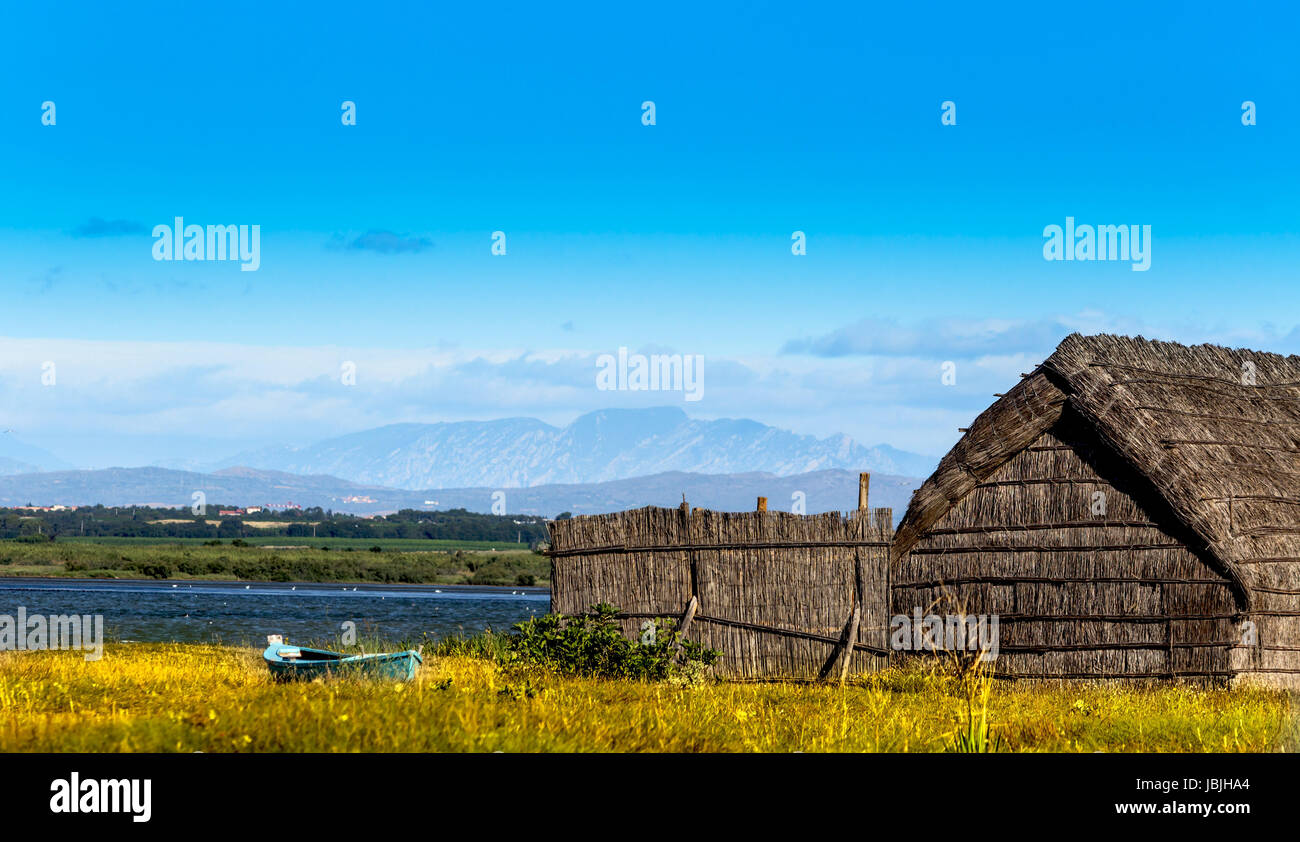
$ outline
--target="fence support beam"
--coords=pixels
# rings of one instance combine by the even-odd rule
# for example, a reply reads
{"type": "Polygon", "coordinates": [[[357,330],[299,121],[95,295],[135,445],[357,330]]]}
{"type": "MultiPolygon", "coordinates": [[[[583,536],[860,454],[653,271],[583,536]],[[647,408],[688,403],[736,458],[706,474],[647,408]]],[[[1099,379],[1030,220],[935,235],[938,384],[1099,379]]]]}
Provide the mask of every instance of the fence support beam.
{"type": "Polygon", "coordinates": [[[849,672],[855,644],[857,640],[861,610],[861,603],[857,603],[854,607],[850,623],[840,672],[839,681],[843,684],[849,672]]]}
{"type": "Polygon", "coordinates": [[[861,604],[855,601],[853,610],[845,625],[844,629],[830,656],[823,666],[818,676],[819,680],[825,680],[830,678],[837,664],[840,666],[839,677],[841,683],[846,676],[850,665],[860,620],[861,604]]]}
{"type": "Polygon", "coordinates": [[[690,628],[698,610],[699,604],[697,595],[692,595],[685,610],[677,625],[678,638],[675,644],[676,652],[680,655],[683,650],[682,642],[690,628]]]}
{"type": "Polygon", "coordinates": [[[687,632],[698,610],[699,604],[698,597],[693,594],[678,624],[678,630],[683,637],[687,632]]]}

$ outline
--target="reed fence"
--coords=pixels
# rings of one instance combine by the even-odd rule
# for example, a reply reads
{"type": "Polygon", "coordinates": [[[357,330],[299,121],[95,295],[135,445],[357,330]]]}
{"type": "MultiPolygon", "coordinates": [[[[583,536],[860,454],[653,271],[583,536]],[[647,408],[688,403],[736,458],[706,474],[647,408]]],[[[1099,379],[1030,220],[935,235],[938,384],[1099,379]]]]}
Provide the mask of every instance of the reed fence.
{"type": "Polygon", "coordinates": [[[715,673],[729,679],[786,678],[838,678],[886,666],[889,654],[889,563],[893,513],[888,508],[804,516],[779,512],[718,512],[691,508],[684,502],[680,508],[651,507],[608,514],[576,517],[551,523],[551,611],[568,615],[586,614],[600,602],[617,606],[624,633],[636,638],[644,621],[660,618],[675,620],[684,638],[721,652],[715,673]]]}

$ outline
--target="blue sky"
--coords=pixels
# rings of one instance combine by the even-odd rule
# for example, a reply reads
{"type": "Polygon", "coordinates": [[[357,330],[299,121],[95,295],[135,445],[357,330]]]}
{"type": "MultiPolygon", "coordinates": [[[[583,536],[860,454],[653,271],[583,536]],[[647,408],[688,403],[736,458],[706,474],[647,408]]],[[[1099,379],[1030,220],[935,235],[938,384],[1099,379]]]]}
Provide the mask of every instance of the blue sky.
{"type": "Polygon", "coordinates": [[[1284,4],[1041,7],[714,4],[447,7],[227,4],[201,11],[172,3],[115,8],[89,4],[8,11],[0,45],[0,279],[7,293],[0,317],[0,424],[80,465],[216,458],[251,445],[322,437],[384,423],[534,415],[559,424],[595,407],[680,403],[680,395],[597,392],[594,357],[624,347],[706,355],[707,393],[685,409],[702,417],[745,416],[818,436],[843,431],[863,441],[940,454],[972,417],[1073,328],[1298,351],[1300,67],[1292,41],[1300,15],[1284,4]],[[1063,220],[1152,226],[1152,268],[1134,273],[1124,262],[1054,263],[1042,259],[1043,227],[1063,220]],[[260,224],[261,268],[243,273],[236,262],[154,262],[150,229],[179,215],[196,224],[260,224]],[[342,360],[358,362],[357,386],[338,385],[342,360]],[[939,365],[957,362],[957,386],[940,386],[939,365]],[[58,362],[58,385],[41,386],[41,363],[58,362]],[[340,124],[342,101],[357,103],[357,126],[340,124]],[[956,102],[957,125],[940,125],[941,102],[956,102]],[[1258,125],[1241,125],[1242,101],[1256,102],[1258,125]],[[41,102],[56,102],[57,125],[41,125],[41,102]],[[507,255],[491,255],[491,233],[506,232],[507,255]],[[806,232],[807,255],[790,254],[794,230],[806,232]],[[656,102],[656,126],[642,125],[642,101],[656,102]]]}

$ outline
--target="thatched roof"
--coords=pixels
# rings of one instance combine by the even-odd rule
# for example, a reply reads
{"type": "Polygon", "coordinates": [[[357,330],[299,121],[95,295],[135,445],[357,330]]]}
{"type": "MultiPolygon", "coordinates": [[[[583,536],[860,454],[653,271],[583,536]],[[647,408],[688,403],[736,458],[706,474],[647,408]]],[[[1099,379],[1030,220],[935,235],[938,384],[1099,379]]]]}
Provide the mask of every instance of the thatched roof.
{"type": "Polygon", "coordinates": [[[1300,559],[1300,358],[1210,345],[1193,346],[1110,335],[1086,336],[1072,334],[1064,339],[1053,354],[974,421],[970,429],[916,493],[895,537],[894,554],[900,557],[960,499],[1069,411],[1076,412],[1123,462],[1129,464],[1187,532],[1189,544],[1237,585],[1249,607],[1254,590],[1279,593],[1278,586],[1294,588],[1297,583],[1276,581],[1291,564],[1271,565],[1259,562],[1300,559]]]}

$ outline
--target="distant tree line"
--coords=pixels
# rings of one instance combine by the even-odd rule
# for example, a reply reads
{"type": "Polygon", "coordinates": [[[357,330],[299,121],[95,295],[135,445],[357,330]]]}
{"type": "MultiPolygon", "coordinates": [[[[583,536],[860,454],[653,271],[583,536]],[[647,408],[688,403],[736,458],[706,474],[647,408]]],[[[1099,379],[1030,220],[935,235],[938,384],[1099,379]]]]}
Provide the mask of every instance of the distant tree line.
{"type": "Polygon", "coordinates": [[[461,509],[438,511],[406,509],[385,516],[368,518],[317,508],[265,511],[239,516],[219,516],[220,509],[235,510],[235,506],[208,505],[205,515],[194,515],[189,508],[127,507],[96,506],[60,511],[28,511],[0,507],[0,538],[37,540],[67,536],[103,537],[204,538],[216,539],[261,536],[317,537],[322,538],[427,539],[537,543],[548,540],[545,519],[539,516],[482,514],[461,509]],[[245,523],[277,522],[275,527],[246,527],[245,523]]]}

